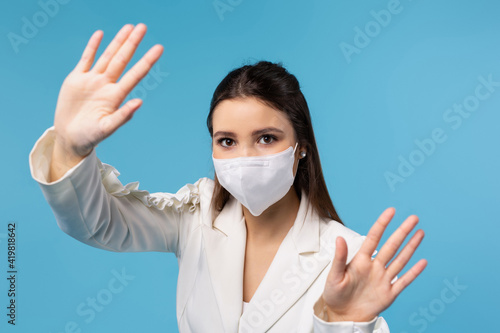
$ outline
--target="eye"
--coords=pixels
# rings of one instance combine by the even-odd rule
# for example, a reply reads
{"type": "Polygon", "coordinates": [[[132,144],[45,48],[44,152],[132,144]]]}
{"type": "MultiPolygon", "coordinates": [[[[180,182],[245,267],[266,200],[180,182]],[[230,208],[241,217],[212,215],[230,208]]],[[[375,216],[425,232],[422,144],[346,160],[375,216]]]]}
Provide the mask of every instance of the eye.
{"type": "Polygon", "coordinates": [[[276,137],[272,135],[263,135],[261,138],[262,143],[267,144],[269,144],[275,141],[276,139],[276,137]]]}
{"type": "Polygon", "coordinates": [[[232,139],[228,138],[222,138],[218,140],[217,139],[218,144],[224,147],[229,147],[233,141],[232,139]]]}

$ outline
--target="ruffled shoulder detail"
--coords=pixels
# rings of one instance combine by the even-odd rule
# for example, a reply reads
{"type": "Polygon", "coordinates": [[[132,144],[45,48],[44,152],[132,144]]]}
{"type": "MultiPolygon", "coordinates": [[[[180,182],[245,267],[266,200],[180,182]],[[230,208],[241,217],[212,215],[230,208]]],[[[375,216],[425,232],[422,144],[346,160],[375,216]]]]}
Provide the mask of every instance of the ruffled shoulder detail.
{"type": "Polygon", "coordinates": [[[144,205],[155,208],[159,210],[170,209],[174,209],[179,212],[186,211],[193,212],[199,207],[200,199],[200,192],[199,188],[200,182],[205,178],[201,178],[193,184],[187,184],[178,190],[176,194],[159,192],[150,194],[148,191],[139,189],[139,181],[129,183],[124,186],[119,180],[118,177],[120,174],[117,169],[110,165],[99,161],[99,166],[101,174],[101,180],[107,192],[116,197],[132,195],[142,201],[144,205]]]}

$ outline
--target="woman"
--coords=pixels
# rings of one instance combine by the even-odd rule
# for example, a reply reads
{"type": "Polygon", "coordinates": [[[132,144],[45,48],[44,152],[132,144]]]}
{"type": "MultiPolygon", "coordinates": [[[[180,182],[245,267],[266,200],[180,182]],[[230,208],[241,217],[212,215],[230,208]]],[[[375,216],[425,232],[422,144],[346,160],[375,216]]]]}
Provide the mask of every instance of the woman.
{"type": "Polygon", "coordinates": [[[372,257],[386,227],[396,212],[393,208],[385,209],[365,238],[345,227],[336,212],[325,185],[308,109],[296,78],[279,65],[264,61],[236,69],[229,73],[214,92],[207,123],[213,143],[214,180],[205,177],[183,187],[176,193],[150,193],[138,189],[137,181],[123,186],[118,179],[119,171],[97,159],[94,147],[130,119],[142,102],[135,98],[120,107],[121,103],[159,58],[164,48],[156,44],[117,82],[147,30],[144,24],[124,26],[91,69],[102,35],[100,29],[93,34],[79,62],[62,84],[53,125],[39,138],[30,154],[30,166],[33,178],[39,183],[61,229],[73,237],[92,246],[111,251],[159,251],[175,253],[179,261],[177,304],[178,325],[181,332],[352,332],[356,327],[363,332],[389,332],[387,325],[380,315],[425,268],[426,260],[422,259],[397,280],[397,276],[408,262],[425,234],[419,229],[389,265],[399,248],[419,220],[415,215],[408,217],[386,242],[376,257],[372,257]]]}

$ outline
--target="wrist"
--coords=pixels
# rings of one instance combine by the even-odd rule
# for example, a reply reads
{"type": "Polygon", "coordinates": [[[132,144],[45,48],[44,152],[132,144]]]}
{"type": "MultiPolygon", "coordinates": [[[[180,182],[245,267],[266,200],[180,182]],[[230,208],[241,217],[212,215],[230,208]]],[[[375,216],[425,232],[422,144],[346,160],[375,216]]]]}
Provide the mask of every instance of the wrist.
{"type": "Polygon", "coordinates": [[[77,163],[83,159],[87,155],[83,156],[78,154],[70,148],[66,146],[62,143],[56,140],[54,143],[52,154],[53,162],[60,165],[73,165],[77,163]]]}
{"type": "Polygon", "coordinates": [[[52,155],[50,161],[49,171],[47,177],[47,182],[53,182],[59,180],[70,169],[82,161],[86,156],[81,156],[75,153],[70,149],[65,148],[61,143],[55,140],[53,144],[52,155]]]}
{"type": "Polygon", "coordinates": [[[62,162],[65,161],[69,162],[71,165],[75,161],[79,161],[88,155],[89,155],[93,148],[91,147],[84,149],[80,147],[76,148],[62,136],[59,134],[57,132],[54,138],[53,155],[62,162]]]}

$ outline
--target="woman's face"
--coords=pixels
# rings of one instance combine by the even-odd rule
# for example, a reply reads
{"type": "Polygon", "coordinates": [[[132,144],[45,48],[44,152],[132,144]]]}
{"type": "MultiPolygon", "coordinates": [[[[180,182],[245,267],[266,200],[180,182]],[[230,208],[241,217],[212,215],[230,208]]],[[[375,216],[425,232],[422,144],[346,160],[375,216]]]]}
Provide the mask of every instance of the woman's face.
{"type": "MultiPolygon", "coordinates": [[[[259,156],[277,153],[285,150],[291,146],[294,147],[297,142],[295,132],[285,113],[272,108],[257,99],[253,97],[247,97],[227,100],[225,100],[219,103],[215,109],[212,116],[213,132],[213,141],[212,145],[214,158],[223,159],[247,156],[259,156]]],[[[298,144],[295,154],[295,159],[293,171],[295,176],[297,170],[300,148],[298,144]]]]}

